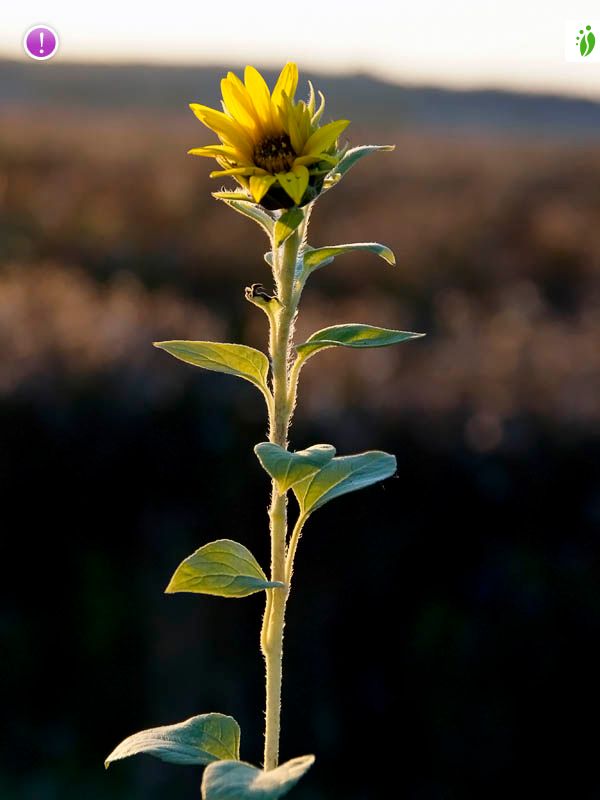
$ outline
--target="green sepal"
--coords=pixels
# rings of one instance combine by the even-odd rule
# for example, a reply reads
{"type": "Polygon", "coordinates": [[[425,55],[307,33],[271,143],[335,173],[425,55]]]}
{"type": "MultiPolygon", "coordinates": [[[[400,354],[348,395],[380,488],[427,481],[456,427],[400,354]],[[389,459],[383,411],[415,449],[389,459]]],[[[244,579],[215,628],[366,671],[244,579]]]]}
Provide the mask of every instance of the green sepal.
{"type": "Polygon", "coordinates": [[[255,204],[252,198],[236,192],[217,192],[212,195],[239,213],[249,218],[262,227],[268,237],[272,236],[275,224],[273,217],[261,207],[255,204]]]}
{"type": "Polygon", "coordinates": [[[283,494],[300,481],[316,473],[335,456],[336,450],[332,445],[324,444],[318,444],[301,451],[291,452],[274,443],[268,442],[263,442],[256,445],[254,449],[261,465],[265,470],[276,482],[279,493],[283,494]]]}
{"type": "Polygon", "coordinates": [[[117,746],[105,761],[106,769],[112,762],[139,754],[147,754],[166,762],[187,765],[205,765],[220,760],[227,760],[229,764],[239,762],[240,727],[234,718],[218,713],[209,713],[193,717],[180,723],[148,729],[129,736],[117,746]]]}
{"type": "Polygon", "coordinates": [[[270,771],[260,769],[244,762],[234,761],[222,761],[209,765],[204,772],[202,783],[202,800],[277,800],[289,792],[314,763],[315,757],[310,755],[293,759],[270,771]]]}
{"type": "Polygon", "coordinates": [[[223,597],[241,598],[269,588],[279,588],[285,585],[279,582],[268,581],[262,569],[250,551],[240,543],[227,539],[222,539],[205,545],[186,558],[176,569],[165,591],[169,594],[183,592],[213,595],[223,597]]]}
{"type": "Polygon", "coordinates": [[[209,370],[233,375],[244,379],[254,384],[264,393],[268,392],[266,381],[269,369],[269,361],[266,355],[260,351],[246,345],[227,343],[219,343],[203,341],[172,340],[174,341],[155,342],[154,346],[189,364],[209,370]]]}
{"type": "Polygon", "coordinates": [[[329,327],[313,333],[304,343],[296,345],[296,349],[300,357],[305,361],[317,352],[323,349],[340,346],[361,349],[388,346],[412,339],[421,337],[425,334],[388,329],[359,323],[349,323],[329,327]]]}
{"type": "Polygon", "coordinates": [[[396,460],[394,456],[381,451],[369,451],[359,454],[334,458],[318,472],[293,486],[293,490],[303,515],[308,515],[334,498],[369,486],[393,475],[396,470],[396,460]]]}
{"type": "Polygon", "coordinates": [[[379,256],[389,264],[393,266],[396,264],[395,257],[391,249],[384,245],[373,242],[367,242],[363,243],[355,243],[321,247],[316,249],[308,248],[304,252],[303,257],[304,267],[307,272],[311,272],[330,263],[336,256],[350,252],[372,252],[379,256]]]}
{"type": "Polygon", "coordinates": [[[286,241],[297,229],[304,219],[304,214],[300,208],[293,207],[283,213],[275,223],[274,232],[274,246],[278,247],[286,241]]]}
{"type": "Polygon", "coordinates": [[[395,149],[395,145],[385,145],[381,146],[373,145],[364,145],[348,150],[333,169],[329,173],[326,177],[324,183],[324,190],[327,190],[337,183],[359,160],[366,156],[376,152],[389,152],[395,149]]]}

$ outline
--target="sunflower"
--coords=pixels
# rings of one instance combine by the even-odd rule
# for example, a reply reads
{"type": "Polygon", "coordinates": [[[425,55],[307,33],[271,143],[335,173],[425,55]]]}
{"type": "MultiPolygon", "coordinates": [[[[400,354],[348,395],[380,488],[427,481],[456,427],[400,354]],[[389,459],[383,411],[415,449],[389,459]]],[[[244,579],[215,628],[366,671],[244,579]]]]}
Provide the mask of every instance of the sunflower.
{"type": "Polygon", "coordinates": [[[320,102],[317,109],[314,89],[309,81],[310,94],[307,101],[294,99],[298,81],[298,69],[295,63],[288,63],[283,69],[272,92],[259,72],[252,66],[246,66],[243,83],[232,71],[221,82],[223,112],[195,103],[190,104],[190,108],[201,122],[216,133],[221,142],[189,150],[189,154],[214,158],[222,168],[210,174],[211,179],[231,175],[249,194],[248,199],[272,209],[303,205],[315,198],[321,189],[325,175],[338,163],[342,154],[337,145],[338,138],[348,125],[349,120],[338,120],[319,126],[326,102],[319,91],[320,102]]]}

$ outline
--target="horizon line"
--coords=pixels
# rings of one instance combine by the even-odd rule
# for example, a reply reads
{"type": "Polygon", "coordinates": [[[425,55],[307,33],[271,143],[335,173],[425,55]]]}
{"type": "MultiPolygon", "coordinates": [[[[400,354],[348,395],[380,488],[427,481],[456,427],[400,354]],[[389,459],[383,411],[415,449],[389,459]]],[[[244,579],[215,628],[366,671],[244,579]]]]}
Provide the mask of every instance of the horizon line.
{"type": "MultiPolygon", "coordinates": [[[[366,77],[376,82],[400,88],[422,90],[439,90],[458,93],[495,93],[585,101],[596,105],[600,104],[600,94],[587,91],[569,91],[561,87],[544,87],[533,82],[529,85],[508,81],[500,83],[493,80],[477,81],[466,79],[439,80],[435,83],[433,80],[395,76],[362,66],[351,68],[307,67],[305,71],[310,74],[336,78],[348,78],[366,77]]],[[[142,68],[179,70],[190,69],[228,71],[243,68],[245,61],[241,60],[235,64],[227,66],[217,61],[175,60],[169,58],[161,59],[125,58],[95,57],[83,59],[68,58],[43,62],[42,68],[59,66],[69,68],[82,67],[115,68],[142,68]]],[[[28,59],[18,58],[0,52],[0,65],[9,63],[14,65],[39,68],[38,63],[28,59]]],[[[257,62],[262,70],[269,72],[278,72],[278,68],[257,62]]]]}

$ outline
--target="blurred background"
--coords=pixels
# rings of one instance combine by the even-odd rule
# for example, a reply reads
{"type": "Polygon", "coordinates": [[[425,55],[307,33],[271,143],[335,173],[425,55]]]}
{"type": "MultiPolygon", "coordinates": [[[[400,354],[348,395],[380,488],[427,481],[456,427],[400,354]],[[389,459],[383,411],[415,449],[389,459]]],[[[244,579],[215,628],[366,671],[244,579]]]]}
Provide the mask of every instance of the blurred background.
{"type": "Polygon", "coordinates": [[[244,299],[244,286],[259,281],[272,288],[261,230],[211,198],[208,161],[186,157],[186,150],[212,140],[187,109],[188,101],[216,104],[220,76],[250,60],[274,78],[274,68],[291,57],[327,96],[326,118],[350,118],[349,143],[396,143],[396,151],[363,161],[316,206],[311,229],[312,245],[374,240],[392,246],[399,264],[393,269],[374,257],[346,256],[314,275],[304,295],[297,340],[326,325],[354,321],[428,333],[426,338],[375,352],[326,351],[304,368],[291,447],[331,441],[341,455],[379,447],[398,456],[398,477],[324,507],[309,523],[300,547],[286,637],[282,757],[316,752],[317,764],[293,792],[299,800],[452,799],[532,796],[600,797],[593,723],[597,704],[599,614],[600,432],[600,65],[563,63],[564,9],[535,1],[527,9],[435,4],[389,12],[377,1],[368,20],[350,5],[336,29],[335,12],[307,2],[293,26],[265,7],[228,6],[226,24],[215,9],[186,13],[177,1],[163,20],[151,9],[143,19],[109,1],[101,19],[59,3],[50,19],[35,6],[7,9],[0,39],[0,454],[3,542],[0,618],[0,796],[5,800],[150,800],[199,797],[200,771],[138,757],[103,771],[102,760],[126,734],[212,710],[233,714],[242,726],[242,758],[258,764],[262,758],[263,678],[258,643],[263,597],[238,601],[162,593],[176,565],[197,547],[216,538],[237,538],[268,564],[268,482],[251,449],[267,435],[263,400],[250,384],[185,366],[153,348],[151,342],[171,338],[212,339],[265,347],[266,318],[244,299]],[[32,63],[21,50],[23,32],[38,21],[57,27],[62,47],[53,61],[32,63]]]}

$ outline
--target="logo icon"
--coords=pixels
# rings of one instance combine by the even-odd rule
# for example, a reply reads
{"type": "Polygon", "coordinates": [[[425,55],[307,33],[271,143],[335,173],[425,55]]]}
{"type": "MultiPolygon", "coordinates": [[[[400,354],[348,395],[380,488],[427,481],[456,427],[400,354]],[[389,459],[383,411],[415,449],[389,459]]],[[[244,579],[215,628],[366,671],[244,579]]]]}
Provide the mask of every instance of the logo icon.
{"type": "Polygon", "coordinates": [[[579,48],[581,57],[585,57],[590,55],[594,49],[596,40],[594,34],[591,29],[591,25],[587,25],[584,32],[583,28],[579,30],[579,34],[576,38],[576,43],[579,48]]]}
{"type": "Polygon", "coordinates": [[[31,27],[25,34],[23,40],[23,45],[26,53],[34,60],[47,60],[53,57],[58,49],[59,41],[58,35],[54,29],[46,25],[41,24],[31,27]]]}

